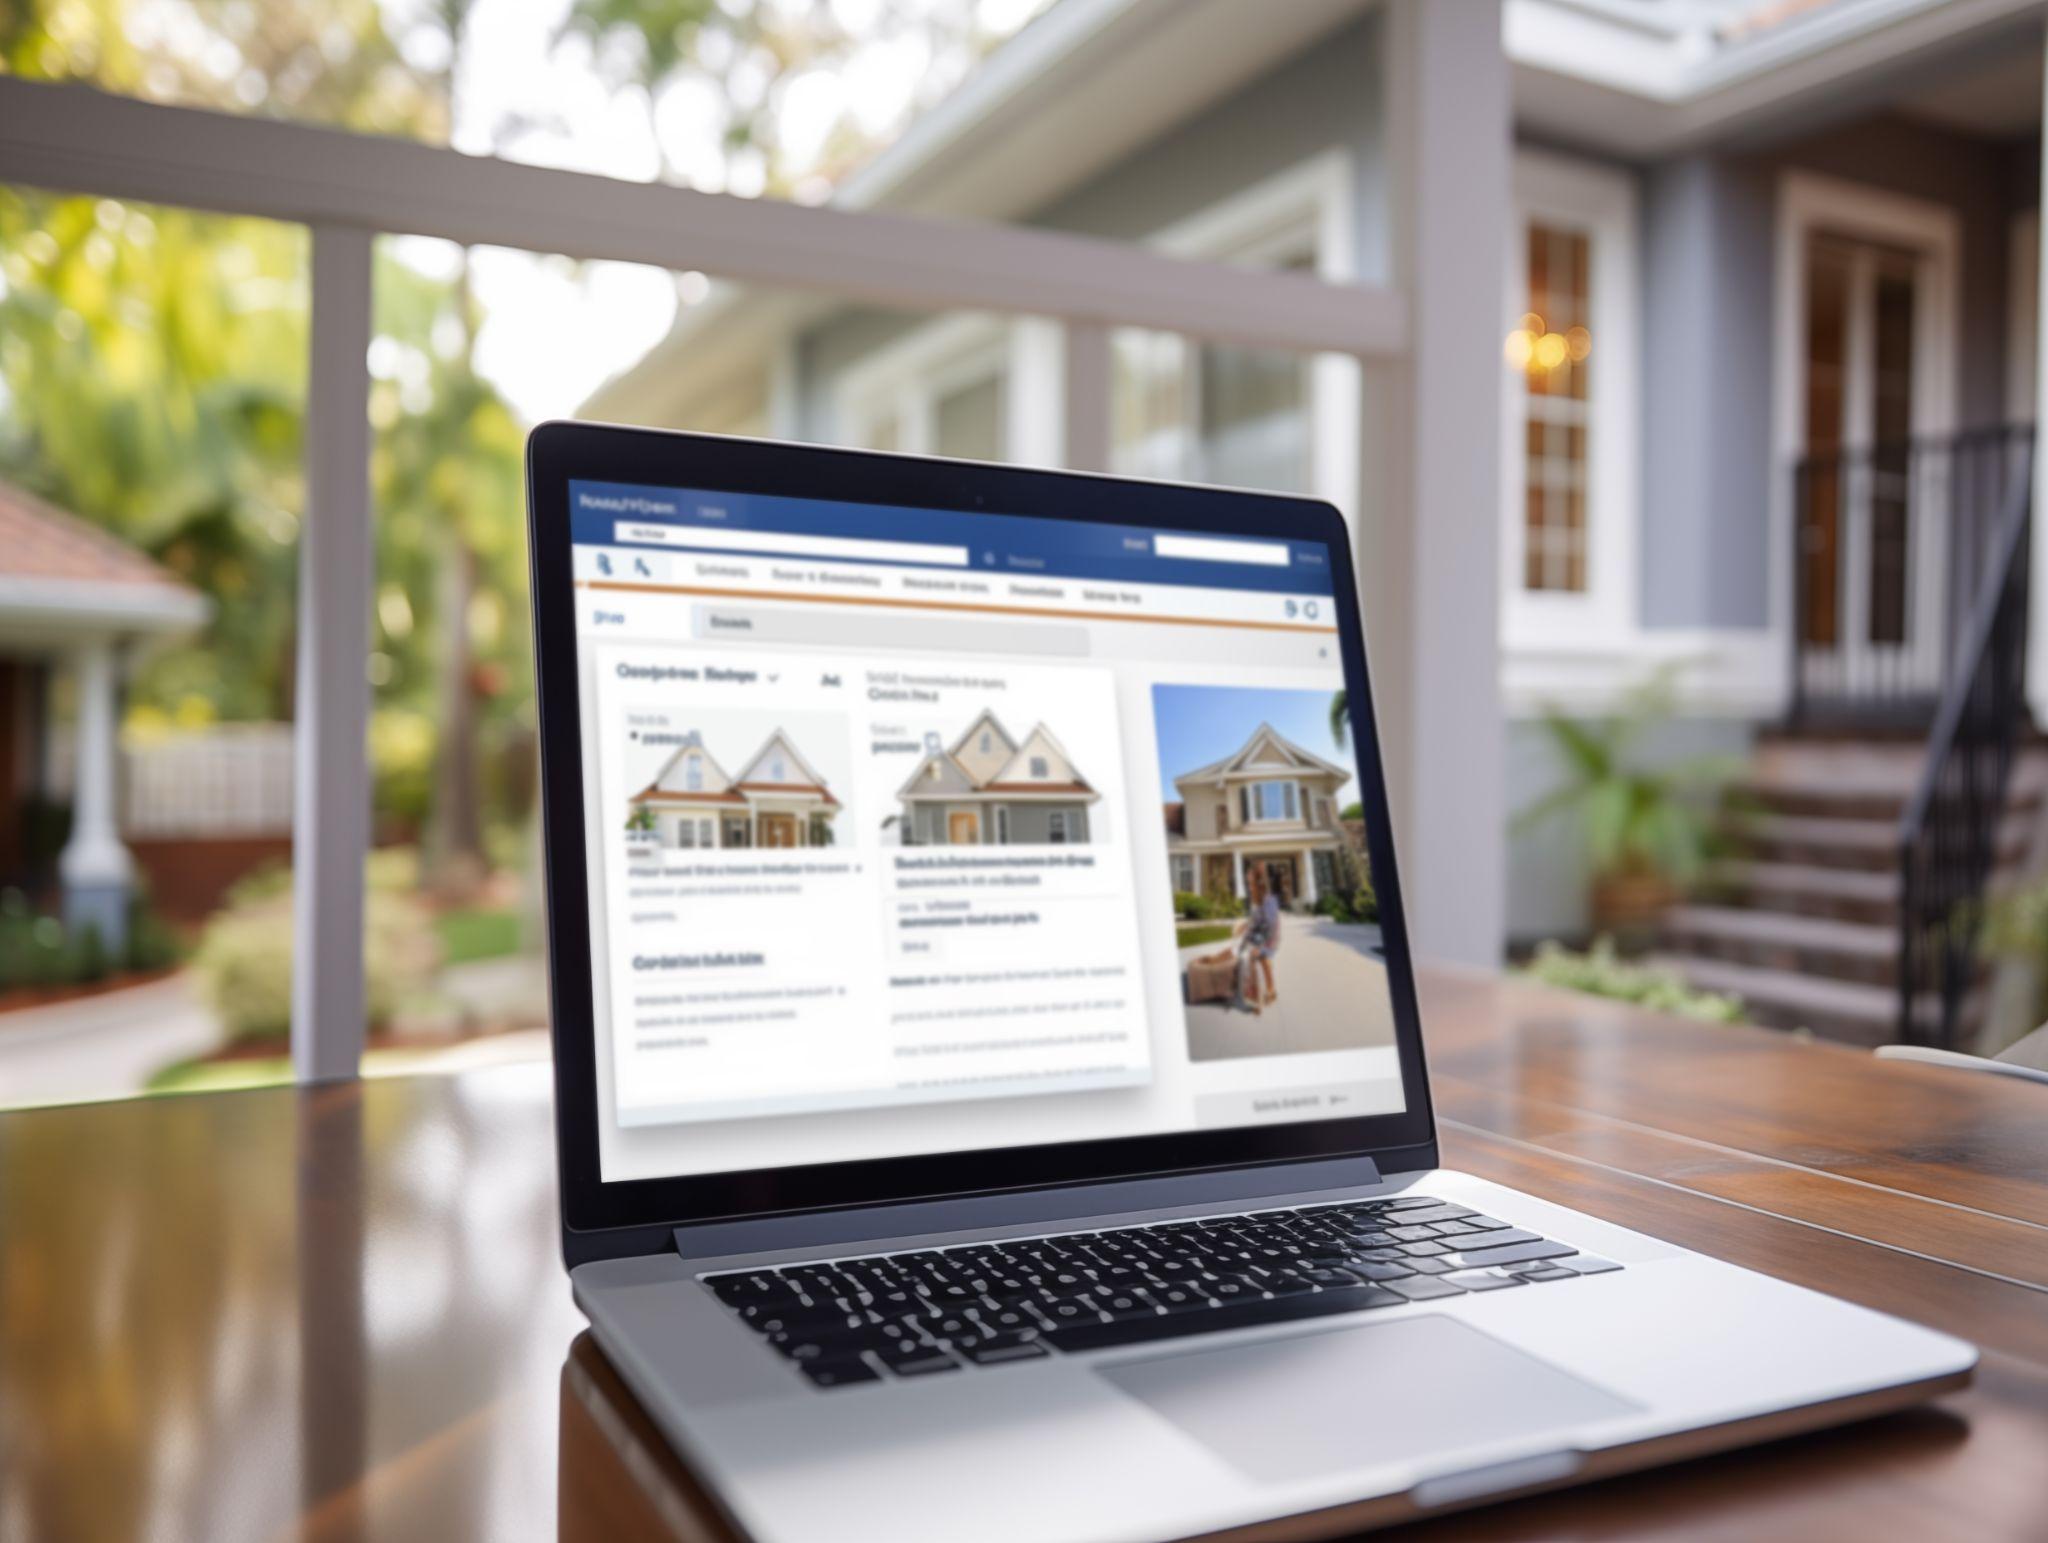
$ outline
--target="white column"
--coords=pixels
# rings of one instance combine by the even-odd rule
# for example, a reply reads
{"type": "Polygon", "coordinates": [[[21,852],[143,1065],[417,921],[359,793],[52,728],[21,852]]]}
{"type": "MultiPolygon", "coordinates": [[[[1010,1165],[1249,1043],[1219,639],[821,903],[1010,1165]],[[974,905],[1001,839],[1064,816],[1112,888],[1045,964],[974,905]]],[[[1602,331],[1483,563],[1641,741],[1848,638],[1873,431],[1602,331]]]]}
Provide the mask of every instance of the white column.
{"type": "Polygon", "coordinates": [[[357,1076],[365,1030],[364,951],[364,868],[370,837],[370,775],[367,755],[369,618],[373,565],[369,470],[367,349],[371,334],[372,236],[354,227],[315,226],[312,235],[312,309],[305,447],[307,506],[300,544],[293,862],[295,910],[291,1043],[295,1074],[303,1081],[357,1076]]]}
{"type": "Polygon", "coordinates": [[[72,829],[59,861],[66,924],[72,929],[97,928],[102,945],[114,952],[125,946],[132,859],[119,837],[116,812],[118,691],[114,646],[110,639],[97,637],[73,654],[77,707],[72,829]]]}
{"type": "Polygon", "coordinates": [[[1108,471],[1113,447],[1112,421],[1112,359],[1109,329],[1100,323],[1071,321],[1065,325],[1062,354],[1062,399],[1063,427],[1061,464],[1072,470],[1108,471]]]}
{"type": "Polygon", "coordinates": [[[1233,850],[1232,854],[1234,894],[1242,898],[1247,895],[1243,854],[1241,850],[1233,850]]]}
{"type": "Polygon", "coordinates": [[[1301,901],[1305,907],[1313,908],[1318,898],[1313,861],[1314,853],[1313,849],[1304,849],[1301,855],[1302,888],[1301,901]]]}
{"type": "Polygon", "coordinates": [[[1374,687],[1410,929],[1419,957],[1484,965],[1498,964],[1504,939],[1507,830],[1504,803],[1504,725],[1499,691],[1500,305],[1510,214],[1511,115],[1498,0],[1390,0],[1384,32],[1386,249],[1375,258],[1410,302],[1410,354],[1405,366],[1370,368],[1365,393],[1358,557],[1374,687]]]}

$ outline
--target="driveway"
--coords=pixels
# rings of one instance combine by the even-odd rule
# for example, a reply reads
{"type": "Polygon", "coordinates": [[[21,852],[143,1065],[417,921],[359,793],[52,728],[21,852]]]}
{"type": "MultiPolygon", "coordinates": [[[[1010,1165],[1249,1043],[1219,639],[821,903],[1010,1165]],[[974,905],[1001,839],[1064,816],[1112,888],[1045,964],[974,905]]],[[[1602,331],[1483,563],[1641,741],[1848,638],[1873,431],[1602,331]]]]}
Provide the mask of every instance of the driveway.
{"type": "MultiPolygon", "coordinates": [[[[1191,1059],[1197,1062],[1239,1057],[1324,1052],[1389,1045],[1394,1037],[1384,963],[1380,959],[1380,928],[1370,924],[1340,923],[1321,916],[1286,915],[1281,922],[1280,948],[1273,960],[1278,996],[1260,1015],[1214,1002],[1185,1007],[1191,1059]]],[[[1227,945],[1214,942],[1180,950],[1182,964],[1227,945]]]]}
{"type": "Polygon", "coordinates": [[[221,1026],[195,996],[189,976],[181,973],[155,982],[63,1003],[0,1013],[0,1108],[130,1096],[141,1091],[150,1076],[171,1063],[212,1050],[223,1040],[221,1026]]]}

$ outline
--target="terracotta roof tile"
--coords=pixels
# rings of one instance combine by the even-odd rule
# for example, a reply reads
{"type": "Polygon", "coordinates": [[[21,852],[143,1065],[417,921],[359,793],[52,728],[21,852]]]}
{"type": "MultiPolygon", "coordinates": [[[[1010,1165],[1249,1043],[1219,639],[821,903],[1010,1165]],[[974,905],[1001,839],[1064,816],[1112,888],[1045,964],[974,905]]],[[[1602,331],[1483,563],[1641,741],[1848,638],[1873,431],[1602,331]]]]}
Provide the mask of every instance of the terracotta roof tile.
{"type": "Polygon", "coordinates": [[[0,481],[0,575],[8,578],[151,586],[188,593],[192,588],[153,560],[109,533],[16,487],[0,481]]]}

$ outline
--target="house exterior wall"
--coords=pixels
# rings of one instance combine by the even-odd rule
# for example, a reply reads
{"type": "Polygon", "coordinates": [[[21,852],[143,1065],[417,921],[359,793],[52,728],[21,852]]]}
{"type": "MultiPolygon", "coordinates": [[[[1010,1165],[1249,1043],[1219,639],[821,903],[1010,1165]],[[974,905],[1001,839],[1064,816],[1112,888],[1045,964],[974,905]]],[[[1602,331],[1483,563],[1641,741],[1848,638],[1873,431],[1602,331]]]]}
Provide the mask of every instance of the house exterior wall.
{"type": "Polygon", "coordinates": [[[1776,194],[1784,173],[1800,171],[1939,205],[1956,213],[1960,235],[1957,427],[1989,426],[2005,420],[2007,262],[2011,219],[2035,201],[2025,192],[2034,149],[1967,136],[1897,116],[1879,115],[1764,150],[1702,153],[1650,166],[1642,175],[1643,488],[1641,535],[1642,623],[1647,629],[1768,627],[1774,536],[1770,513],[1789,474],[1775,443],[1776,194]]]}
{"type": "Polygon", "coordinates": [[[1056,809],[1064,814],[1067,824],[1067,842],[1077,844],[1090,840],[1089,806],[1078,804],[1019,803],[1008,806],[1011,842],[1022,844],[1044,844],[1048,842],[1052,814],[1056,809]]]}

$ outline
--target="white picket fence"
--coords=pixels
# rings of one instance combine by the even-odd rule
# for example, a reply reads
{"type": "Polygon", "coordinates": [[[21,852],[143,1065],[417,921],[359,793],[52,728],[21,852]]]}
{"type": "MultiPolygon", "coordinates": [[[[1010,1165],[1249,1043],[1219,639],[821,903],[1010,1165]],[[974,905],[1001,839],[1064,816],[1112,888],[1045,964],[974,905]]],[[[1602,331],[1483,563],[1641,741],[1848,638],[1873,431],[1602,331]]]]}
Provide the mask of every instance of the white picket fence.
{"type": "MultiPolygon", "coordinates": [[[[124,738],[119,780],[121,833],[132,839],[197,839],[289,834],[293,815],[293,729],[286,723],[238,723],[219,725],[161,740],[124,738]]],[[[71,735],[62,734],[54,742],[50,780],[59,794],[68,794],[73,778],[71,735]]]]}

